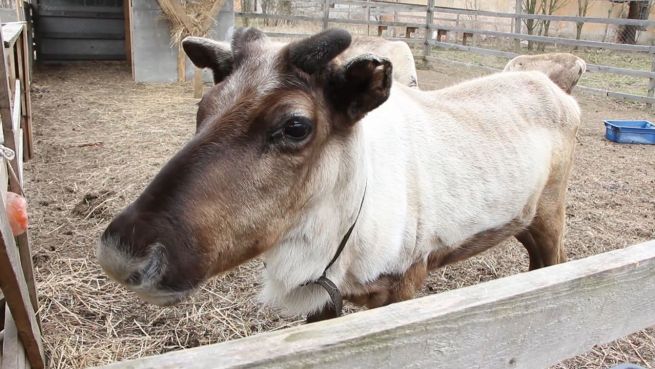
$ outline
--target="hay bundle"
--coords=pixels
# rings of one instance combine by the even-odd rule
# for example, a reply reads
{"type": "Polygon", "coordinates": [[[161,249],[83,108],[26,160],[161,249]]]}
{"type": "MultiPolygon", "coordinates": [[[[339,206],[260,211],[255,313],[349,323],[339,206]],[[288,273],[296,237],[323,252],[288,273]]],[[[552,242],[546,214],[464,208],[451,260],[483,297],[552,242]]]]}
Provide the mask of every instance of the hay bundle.
{"type": "Polygon", "coordinates": [[[215,16],[224,5],[225,0],[158,0],[159,5],[166,16],[170,21],[172,25],[171,30],[171,45],[178,45],[185,36],[205,36],[214,23],[215,16]]]}
{"type": "MultiPolygon", "coordinates": [[[[171,23],[171,47],[177,46],[178,50],[178,81],[185,81],[185,59],[180,42],[187,36],[206,36],[209,30],[214,23],[215,16],[223,6],[226,0],[158,0],[160,7],[171,23]]],[[[200,71],[196,69],[194,76],[194,97],[202,97],[202,79],[200,71]]]]}

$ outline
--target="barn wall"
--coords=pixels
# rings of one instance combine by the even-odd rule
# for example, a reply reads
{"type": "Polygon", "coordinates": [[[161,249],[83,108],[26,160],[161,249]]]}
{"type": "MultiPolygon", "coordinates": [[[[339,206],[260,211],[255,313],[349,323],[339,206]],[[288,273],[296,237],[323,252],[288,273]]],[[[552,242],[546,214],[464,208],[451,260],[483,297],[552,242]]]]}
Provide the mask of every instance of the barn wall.
{"type": "MultiPolygon", "coordinates": [[[[134,77],[137,82],[172,82],[177,80],[177,47],[171,47],[170,40],[170,24],[158,5],[157,0],[141,0],[133,1],[131,22],[132,32],[132,52],[134,77]]],[[[234,13],[232,1],[226,1],[224,6],[217,16],[216,24],[208,36],[217,40],[227,40],[228,30],[234,26],[234,13]]],[[[193,64],[187,59],[186,68],[187,79],[193,78],[193,64]]],[[[210,77],[206,72],[204,80],[211,81],[210,77]]]]}
{"type": "Polygon", "coordinates": [[[39,0],[36,6],[38,16],[36,22],[38,58],[42,61],[81,60],[125,60],[125,38],[122,0],[39,0]]]}

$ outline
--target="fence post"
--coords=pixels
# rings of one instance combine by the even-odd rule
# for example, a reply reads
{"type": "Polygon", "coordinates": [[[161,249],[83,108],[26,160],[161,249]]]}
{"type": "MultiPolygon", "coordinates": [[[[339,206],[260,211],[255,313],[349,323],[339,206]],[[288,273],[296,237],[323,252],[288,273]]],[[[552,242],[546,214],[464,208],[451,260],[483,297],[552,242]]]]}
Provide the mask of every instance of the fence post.
{"type": "MultiPolygon", "coordinates": [[[[655,78],[651,77],[649,79],[649,87],[648,91],[647,96],[652,98],[655,94],[655,78]]],[[[655,47],[651,46],[650,51],[650,55],[652,60],[651,67],[651,72],[655,72],[655,47]]],[[[652,108],[653,103],[649,103],[648,106],[652,108]]]]}
{"type": "Polygon", "coordinates": [[[367,26],[367,36],[370,36],[370,25],[371,9],[370,4],[371,0],[367,0],[367,18],[366,22],[367,26]]]}
{"type": "MultiPolygon", "coordinates": [[[[517,34],[517,35],[521,33],[521,26],[522,18],[518,16],[518,15],[522,13],[522,0],[516,0],[515,7],[515,13],[517,17],[515,17],[514,28],[514,33],[517,34]]],[[[515,38],[514,41],[514,47],[516,52],[519,52],[520,48],[520,40],[515,38]]]]}
{"type": "Polygon", "coordinates": [[[330,10],[329,11],[330,7],[331,0],[325,0],[324,3],[323,25],[323,30],[326,30],[328,27],[329,14],[330,10]]]}
{"type": "Polygon", "coordinates": [[[434,16],[434,0],[428,0],[427,3],[426,17],[425,36],[423,55],[424,62],[426,63],[428,62],[427,57],[429,56],[431,47],[430,42],[432,38],[431,35],[432,31],[432,27],[434,16]]]}

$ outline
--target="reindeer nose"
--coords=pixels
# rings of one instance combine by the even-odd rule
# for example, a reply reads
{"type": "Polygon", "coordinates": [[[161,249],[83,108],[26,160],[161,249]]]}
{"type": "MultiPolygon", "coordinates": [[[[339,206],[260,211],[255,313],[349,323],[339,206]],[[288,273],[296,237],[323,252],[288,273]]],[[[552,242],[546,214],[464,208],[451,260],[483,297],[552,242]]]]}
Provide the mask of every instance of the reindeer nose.
{"type": "Polygon", "coordinates": [[[128,208],[113,220],[102,235],[96,252],[98,261],[107,274],[118,282],[130,287],[154,285],[161,280],[166,264],[166,246],[158,241],[163,235],[159,234],[153,226],[151,219],[132,209],[128,208]]]}
{"type": "Polygon", "coordinates": [[[153,244],[147,247],[148,251],[143,257],[135,257],[124,252],[127,247],[121,246],[116,244],[115,239],[102,237],[96,253],[97,258],[102,268],[107,274],[118,282],[130,287],[144,286],[149,285],[155,285],[161,280],[165,270],[166,263],[165,246],[159,243],[153,244]]]}

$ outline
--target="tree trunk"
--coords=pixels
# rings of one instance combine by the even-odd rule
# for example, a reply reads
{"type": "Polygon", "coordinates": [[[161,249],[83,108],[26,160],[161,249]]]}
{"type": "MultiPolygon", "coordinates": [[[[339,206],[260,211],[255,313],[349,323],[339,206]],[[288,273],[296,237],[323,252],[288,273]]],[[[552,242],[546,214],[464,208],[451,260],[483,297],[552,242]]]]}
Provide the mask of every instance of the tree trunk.
{"type": "MultiPolygon", "coordinates": [[[[618,42],[626,44],[636,44],[636,33],[639,27],[627,25],[623,27],[621,33],[620,31],[618,42]]],[[[640,19],[640,6],[639,2],[635,1],[630,1],[629,6],[628,19],[640,19]]]]}

